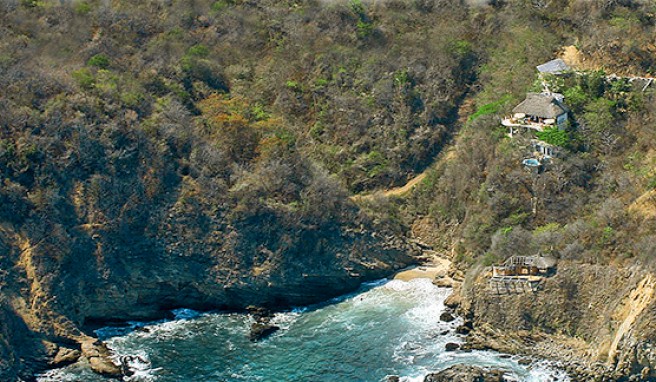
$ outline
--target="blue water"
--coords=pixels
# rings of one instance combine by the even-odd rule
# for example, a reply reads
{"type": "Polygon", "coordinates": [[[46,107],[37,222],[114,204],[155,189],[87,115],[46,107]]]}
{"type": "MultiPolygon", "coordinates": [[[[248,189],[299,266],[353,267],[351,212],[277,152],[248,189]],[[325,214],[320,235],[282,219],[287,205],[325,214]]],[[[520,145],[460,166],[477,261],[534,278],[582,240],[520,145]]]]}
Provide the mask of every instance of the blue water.
{"type": "MultiPolygon", "coordinates": [[[[566,375],[546,362],[538,362],[529,366],[521,366],[512,358],[507,358],[491,352],[445,352],[444,347],[447,342],[463,342],[454,330],[461,322],[444,323],[439,320],[449,289],[435,287],[428,279],[418,279],[408,282],[397,280],[366,285],[357,293],[316,306],[275,315],[274,322],[283,328],[265,341],[253,343],[248,340],[249,325],[253,321],[248,315],[211,313],[201,314],[187,310],[176,311],[178,320],[150,323],[133,323],[132,327],[145,327],[148,331],[131,331],[124,328],[103,328],[98,333],[118,355],[138,355],[141,359],[132,364],[137,373],[125,381],[162,382],[211,381],[231,382],[246,381],[354,381],[379,382],[389,375],[401,375],[403,381],[422,381],[426,373],[462,363],[505,369],[520,381],[567,381],[566,375]]],[[[107,380],[90,372],[86,365],[79,364],[67,368],[49,372],[39,378],[39,382],[66,381],[99,382],[107,380]]]]}

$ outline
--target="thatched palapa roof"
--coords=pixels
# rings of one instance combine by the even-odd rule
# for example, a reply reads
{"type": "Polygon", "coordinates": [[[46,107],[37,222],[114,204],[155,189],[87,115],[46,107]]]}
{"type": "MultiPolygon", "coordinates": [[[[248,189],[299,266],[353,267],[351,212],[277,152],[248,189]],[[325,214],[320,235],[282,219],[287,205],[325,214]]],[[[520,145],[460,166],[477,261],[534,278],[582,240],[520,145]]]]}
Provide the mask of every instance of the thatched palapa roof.
{"type": "Polygon", "coordinates": [[[530,116],[534,116],[542,118],[553,119],[565,113],[569,112],[569,109],[560,101],[556,95],[544,93],[528,93],[525,100],[513,109],[513,113],[522,113],[530,116]]]}

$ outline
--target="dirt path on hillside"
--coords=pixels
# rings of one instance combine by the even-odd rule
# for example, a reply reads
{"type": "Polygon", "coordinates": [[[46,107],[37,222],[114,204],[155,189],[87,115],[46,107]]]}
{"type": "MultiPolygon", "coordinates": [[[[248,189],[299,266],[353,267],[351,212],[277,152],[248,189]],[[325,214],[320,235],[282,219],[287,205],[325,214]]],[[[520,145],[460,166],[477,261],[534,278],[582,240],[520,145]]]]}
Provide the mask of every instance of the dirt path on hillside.
{"type": "MultiPolygon", "coordinates": [[[[456,132],[449,143],[444,146],[448,149],[441,150],[434,159],[433,163],[427,167],[424,171],[408,181],[405,185],[393,188],[381,190],[377,190],[367,194],[360,194],[351,196],[350,199],[354,201],[359,201],[365,199],[369,199],[376,195],[382,195],[386,197],[400,197],[405,195],[410,192],[425,179],[429,171],[439,163],[453,160],[456,156],[455,148],[458,133],[456,132]]],[[[462,103],[459,110],[457,123],[463,127],[468,118],[473,112],[474,106],[474,102],[472,98],[467,98],[462,103]]]]}
{"type": "Polygon", "coordinates": [[[426,178],[426,171],[413,178],[409,181],[403,186],[395,188],[389,189],[383,192],[383,195],[387,197],[397,196],[401,196],[413,189],[414,187],[426,178]]]}

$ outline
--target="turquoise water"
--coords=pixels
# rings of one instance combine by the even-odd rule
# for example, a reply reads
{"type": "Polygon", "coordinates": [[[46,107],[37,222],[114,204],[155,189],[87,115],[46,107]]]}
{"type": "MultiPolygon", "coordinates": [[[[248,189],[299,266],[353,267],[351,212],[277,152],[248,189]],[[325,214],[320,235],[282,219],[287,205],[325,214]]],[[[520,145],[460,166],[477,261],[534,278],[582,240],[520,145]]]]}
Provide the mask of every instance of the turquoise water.
{"type": "MultiPolygon", "coordinates": [[[[444,323],[439,320],[449,289],[435,287],[428,279],[418,279],[408,282],[393,280],[366,285],[357,293],[320,305],[275,315],[274,322],[283,328],[263,342],[252,343],[247,339],[251,318],[246,315],[213,313],[201,314],[187,310],[175,311],[178,319],[166,322],[148,323],[132,323],[132,329],[143,326],[148,331],[119,328],[103,328],[98,333],[118,355],[138,355],[143,359],[132,364],[137,373],[125,381],[162,382],[211,381],[231,382],[246,381],[352,381],[375,382],[384,380],[387,375],[401,375],[403,381],[421,381],[426,373],[460,363],[494,367],[509,371],[519,381],[567,381],[566,375],[545,362],[522,367],[513,359],[490,352],[445,352],[444,347],[447,342],[463,342],[454,330],[461,322],[444,323]]],[[[107,381],[88,370],[85,365],[77,365],[50,372],[38,378],[40,382],[63,381],[107,381]]]]}

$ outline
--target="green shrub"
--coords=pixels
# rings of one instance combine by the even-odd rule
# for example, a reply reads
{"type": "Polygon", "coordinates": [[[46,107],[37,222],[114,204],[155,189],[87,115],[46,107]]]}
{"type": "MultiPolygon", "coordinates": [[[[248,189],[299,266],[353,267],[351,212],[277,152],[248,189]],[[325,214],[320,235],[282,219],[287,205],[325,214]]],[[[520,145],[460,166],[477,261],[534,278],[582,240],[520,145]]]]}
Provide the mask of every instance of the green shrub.
{"type": "Polygon", "coordinates": [[[368,36],[372,34],[374,27],[373,23],[367,21],[361,20],[360,19],[357,23],[357,33],[358,37],[362,37],[363,38],[368,36]]]}
{"type": "Polygon", "coordinates": [[[477,111],[469,117],[469,121],[472,121],[482,116],[487,115],[494,114],[498,113],[502,106],[512,99],[511,95],[506,94],[498,100],[492,103],[487,104],[479,107],[477,111]]]}
{"type": "Polygon", "coordinates": [[[269,113],[267,113],[263,105],[257,104],[251,108],[250,113],[253,119],[257,121],[264,121],[269,119],[270,117],[269,113]]]}
{"type": "Polygon", "coordinates": [[[394,78],[394,82],[398,85],[402,86],[411,82],[411,80],[407,70],[400,70],[395,73],[394,78]]]}
{"type": "Polygon", "coordinates": [[[108,56],[104,54],[100,53],[102,54],[97,54],[93,56],[87,61],[87,65],[90,66],[96,67],[102,69],[106,69],[108,68],[110,64],[110,60],[108,56]]]}
{"type": "Polygon", "coordinates": [[[84,89],[89,89],[93,87],[95,82],[95,78],[91,72],[88,68],[83,68],[72,72],[72,76],[74,80],[78,83],[78,85],[84,89]]]}
{"type": "Polygon", "coordinates": [[[201,44],[198,44],[193,46],[188,50],[187,55],[189,56],[201,58],[205,58],[209,56],[209,50],[206,46],[201,44]]]}
{"type": "Polygon", "coordinates": [[[473,48],[471,43],[465,40],[459,40],[452,42],[450,45],[450,50],[454,53],[460,56],[465,56],[471,53],[472,53],[473,48]]]}
{"type": "Polygon", "coordinates": [[[285,84],[286,87],[293,90],[300,90],[300,86],[298,82],[292,80],[288,80],[285,84]]]}
{"type": "Polygon", "coordinates": [[[86,1],[82,1],[75,4],[74,11],[79,15],[85,15],[91,12],[92,8],[90,4],[86,1]]]}
{"type": "Polygon", "coordinates": [[[570,141],[570,137],[567,131],[555,127],[551,128],[547,128],[541,132],[536,132],[536,136],[541,140],[552,145],[563,147],[569,146],[570,141]]]}
{"type": "Polygon", "coordinates": [[[230,2],[226,0],[219,0],[221,1],[217,1],[212,4],[211,9],[214,12],[219,12],[227,8],[228,7],[230,2]]]}
{"type": "Polygon", "coordinates": [[[328,79],[322,78],[318,78],[320,79],[315,80],[315,87],[318,88],[323,88],[329,85],[330,81],[328,79]]]}

